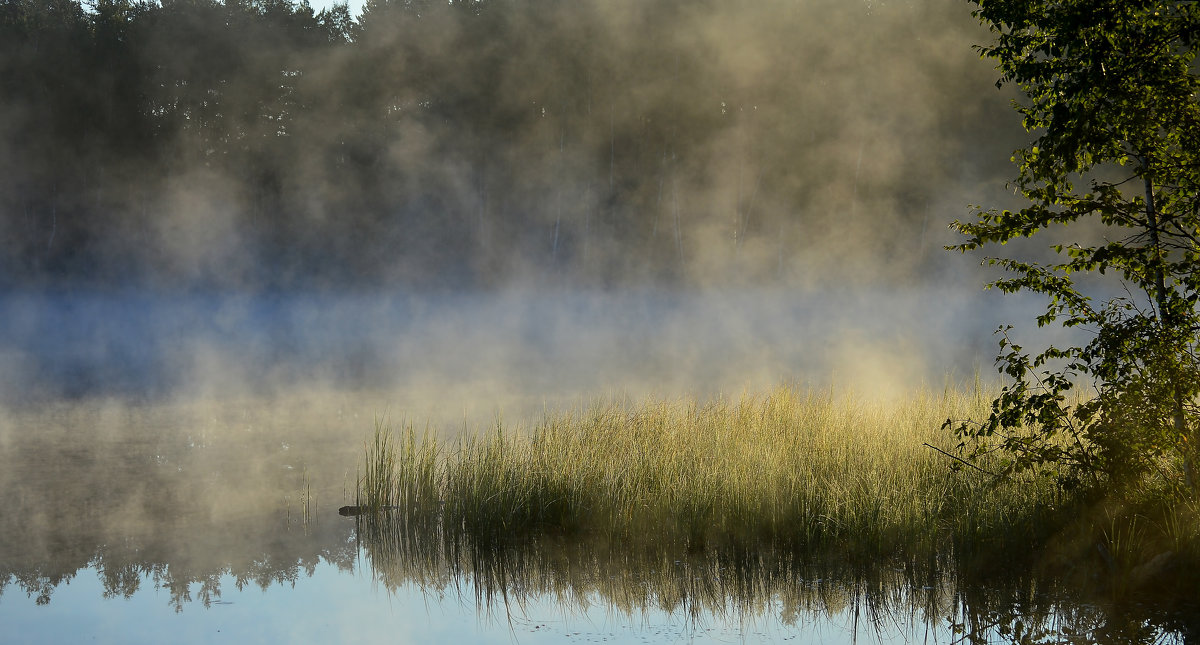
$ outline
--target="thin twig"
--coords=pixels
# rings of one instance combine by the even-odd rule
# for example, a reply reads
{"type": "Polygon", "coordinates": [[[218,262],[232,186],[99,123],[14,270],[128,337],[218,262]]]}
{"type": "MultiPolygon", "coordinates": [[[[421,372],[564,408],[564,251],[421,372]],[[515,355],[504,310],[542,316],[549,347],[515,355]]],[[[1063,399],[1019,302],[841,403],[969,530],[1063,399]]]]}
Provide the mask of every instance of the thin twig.
{"type": "Polygon", "coordinates": [[[943,455],[986,474],[996,477],[1000,477],[1001,475],[984,469],[957,456],[951,454],[939,448],[928,443],[923,443],[923,445],[932,449],[942,454],[943,455]]]}

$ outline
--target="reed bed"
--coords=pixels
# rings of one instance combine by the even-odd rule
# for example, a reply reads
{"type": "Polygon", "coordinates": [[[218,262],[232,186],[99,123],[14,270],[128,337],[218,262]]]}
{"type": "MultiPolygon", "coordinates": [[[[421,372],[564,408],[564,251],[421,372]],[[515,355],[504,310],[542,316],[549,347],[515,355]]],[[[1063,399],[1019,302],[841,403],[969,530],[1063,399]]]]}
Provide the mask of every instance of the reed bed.
{"type": "Polygon", "coordinates": [[[866,562],[898,557],[910,561],[956,554],[957,559],[994,556],[998,550],[1021,549],[1044,538],[1043,518],[1062,503],[1059,490],[1036,479],[1001,480],[974,469],[951,470],[951,460],[928,446],[950,449],[958,440],[941,426],[947,418],[983,417],[992,396],[978,388],[920,393],[902,402],[886,403],[823,391],[782,387],[764,395],[701,402],[694,400],[601,401],[579,410],[550,414],[528,430],[497,425],[489,431],[443,444],[431,435],[418,436],[409,426],[398,433],[379,421],[359,488],[360,504],[371,509],[394,508],[405,522],[437,525],[439,531],[470,536],[475,543],[538,532],[543,535],[576,535],[622,544],[667,543],[695,553],[712,547],[784,549],[866,562]]]}

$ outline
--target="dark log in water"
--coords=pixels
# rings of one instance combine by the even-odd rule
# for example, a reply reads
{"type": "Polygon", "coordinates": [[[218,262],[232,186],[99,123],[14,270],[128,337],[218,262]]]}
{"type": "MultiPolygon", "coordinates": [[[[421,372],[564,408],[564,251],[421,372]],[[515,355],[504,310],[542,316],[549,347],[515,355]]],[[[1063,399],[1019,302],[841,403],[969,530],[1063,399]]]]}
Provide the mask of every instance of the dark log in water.
{"type": "Polygon", "coordinates": [[[346,505],[338,509],[339,515],[346,516],[357,516],[370,513],[374,510],[384,511],[398,509],[400,506],[390,505],[384,505],[374,509],[367,505],[346,505]]]}

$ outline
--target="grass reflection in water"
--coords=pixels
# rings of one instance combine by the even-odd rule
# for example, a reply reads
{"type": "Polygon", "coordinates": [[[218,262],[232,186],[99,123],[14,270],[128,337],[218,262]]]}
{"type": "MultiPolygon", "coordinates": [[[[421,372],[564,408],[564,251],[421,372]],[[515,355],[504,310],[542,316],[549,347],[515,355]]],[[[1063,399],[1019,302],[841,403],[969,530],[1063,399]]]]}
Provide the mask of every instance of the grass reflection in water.
{"type": "Polygon", "coordinates": [[[457,595],[473,602],[482,614],[510,619],[532,604],[549,598],[565,611],[582,613],[596,605],[632,618],[661,611],[698,628],[716,621],[737,624],[771,619],[799,629],[829,620],[851,626],[851,637],[897,639],[908,642],[1011,643],[1186,643],[1196,626],[1139,606],[1086,603],[1049,580],[1024,575],[992,580],[990,585],[972,584],[942,560],[920,566],[892,561],[873,564],[826,558],[816,560],[766,547],[709,546],[699,553],[665,542],[615,543],[594,535],[468,535],[433,522],[412,521],[401,513],[360,516],[357,520],[359,542],[381,584],[392,591],[411,584],[434,596],[457,595]]]}
{"type": "Polygon", "coordinates": [[[1111,592],[1121,587],[1089,570],[1090,535],[1105,535],[1100,520],[1079,520],[1083,503],[1040,479],[1000,480],[974,469],[950,471],[944,457],[923,445],[948,446],[952,438],[939,429],[944,419],[976,415],[991,397],[978,391],[925,394],[906,403],[881,404],[783,388],[764,396],[708,403],[602,403],[578,413],[549,416],[529,432],[502,428],[447,445],[408,430],[398,436],[380,423],[359,483],[358,535],[380,581],[390,588],[412,583],[434,592],[470,589],[478,606],[489,611],[519,607],[536,598],[554,598],[568,608],[600,603],[629,615],[656,609],[691,618],[777,615],[785,622],[802,622],[813,615],[853,615],[856,628],[935,629],[960,642],[1182,642],[1190,628],[1151,617],[1146,605],[1131,609],[1130,596],[1078,594],[1080,576],[1111,592]]]}

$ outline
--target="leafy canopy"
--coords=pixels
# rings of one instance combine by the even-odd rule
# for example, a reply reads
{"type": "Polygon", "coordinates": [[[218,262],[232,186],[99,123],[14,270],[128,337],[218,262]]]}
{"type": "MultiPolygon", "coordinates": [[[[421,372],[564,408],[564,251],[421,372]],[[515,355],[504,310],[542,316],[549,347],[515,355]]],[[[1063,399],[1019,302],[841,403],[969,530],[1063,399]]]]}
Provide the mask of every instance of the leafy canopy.
{"type": "Polygon", "coordinates": [[[951,224],[966,240],[951,248],[967,252],[1034,236],[1054,225],[1068,225],[1076,244],[1054,244],[1050,262],[989,257],[984,262],[1005,269],[1008,275],[989,284],[1006,292],[1031,291],[1048,296],[1048,308],[1037,320],[1039,327],[1056,323],[1089,331],[1091,340],[1081,347],[1049,348],[1032,355],[1008,339],[1009,326],[1002,328],[1000,370],[1011,377],[985,421],[952,423],[976,457],[998,449],[1005,473],[1035,469],[1058,478],[1063,485],[1121,485],[1155,476],[1180,489],[1195,485],[1197,397],[1200,387],[1200,322],[1196,309],[1200,282],[1196,270],[1200,256],[1200,107],[1195,45],[1200,33],[1200,2],[1156,0],[969,0],[996,40],[978,51],[996,62],[1001,76],[996,86],[1014,85],[1025,95],[1015,106],[1034,141],[1013,155],[1020,172],[1014,186],[1029,204],[1018,210],[979,210],[974,221],[951,224]],[[1084,274],[1099,274],[1109,281],[1088,280],[1086,290],[1077,279],[1084,274]]]}

